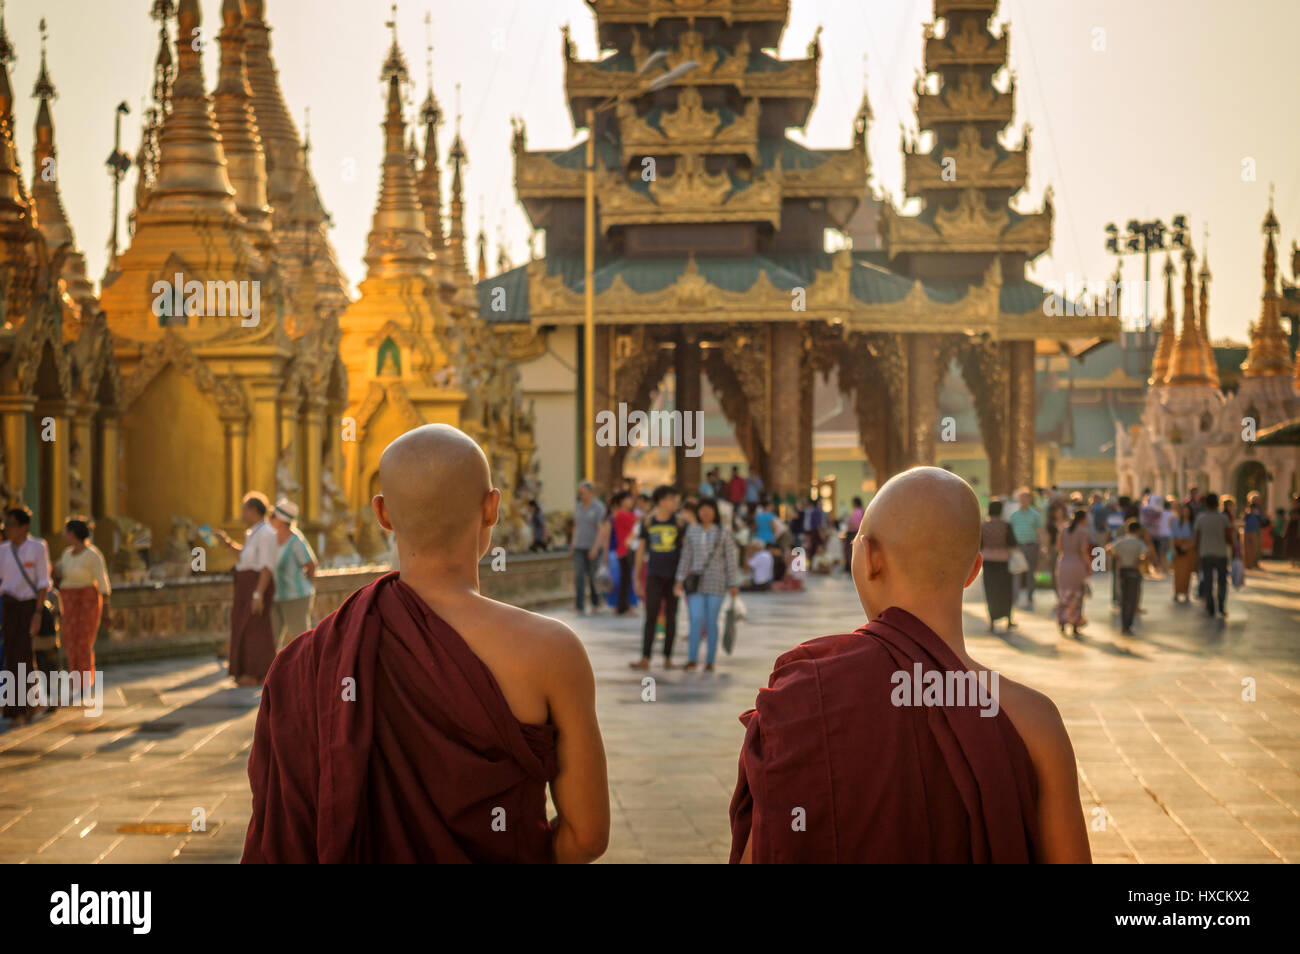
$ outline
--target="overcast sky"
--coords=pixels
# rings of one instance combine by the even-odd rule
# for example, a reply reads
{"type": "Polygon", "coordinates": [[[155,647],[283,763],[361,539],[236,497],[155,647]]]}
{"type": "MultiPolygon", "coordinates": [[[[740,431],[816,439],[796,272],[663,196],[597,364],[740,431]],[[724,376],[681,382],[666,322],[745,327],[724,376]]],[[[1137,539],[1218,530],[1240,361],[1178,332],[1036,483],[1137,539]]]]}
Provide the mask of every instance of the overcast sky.
{"type": "MultiPolygon", "coordinates": [[[[1103,248],[1105,223],[1188,214],[1199,253],[1206,224],[1210,228],[1212,334],[1242,338],[1260,310],[1262,233],[1270,182],[1275,183],[1284,274],[1290,278],[1290,244],[1300,236],[1300,124],[1295,117],[1294,45],[1300,33],[1300,2],[1286,0],[1003,0],[999,17],[1011,23],[1011,65],[1018,78],[1017,124],[1033,124],[1029,187],[1019,205],[1036,208],[1048,184],[1054,188],[1057,217],[1053,250],[1036,262],[1032,276],[1047,284],[1107,278],[1115,266],[1103,248]]],[[[509,117],[525,118],[530,148],[561,148],[576,141],[564,99],[560,27],[569,22],[581,58],[596,55],[593,18],[584,0],[407,0],[398,9],[399,37],[416,80],[410,117],[425,94],[425,13],[432,12],[434,89],[448,117],[441,139],[444,152],[452,137],[458,84],[469,156],[467,230],[474,236],[485,212],[492,263],[501,229],[516,263],[526,258],[527,221],[514,197],[509,117]]],[[[103,273],[111,211],[110,182],[103,163],[112,147],[113,107],[124,98],[134,110],[124,125],[125,151],[135,154],[141,101],[148,91],[157,35],[146,0],[24,0],[7,4],[7,28],[19,59],[10,67],[17,100],[18,146],[29,179],[35,102],[28,97],[39,66],[38,18],[45,15],[50,29],[49,69],[60,94],[54,110],[63,199],[95,278],[103,273]]],[[[301,127],[304,110],[311,107],[312,160],[324,202],[336,221],[333,236],[340,263],[354,284],[359,280],[381,162],[383,95],[378,73],[389,43],[389,3],[382,0],[266,0],[273,52],[290,109],[301,127]],[[356,164],[355,182],[344,178],[349,159],[356,164]]],[[[780,53],[800,58],[818,25],[824,26],[820,94],[803,140],[817,147],[846,148],[865,80],[876,117],[870,137],[873,186],[897,197],[901,187],[900,124],[914,129],[913,82],[922,58],[922,24],[932,16],[932,0],[794,0],[780,53]]],[[[220,0],[202,0],[205,32],[220,30],[220,0]]],[[[212,41],[203,48],[209,91],[215,82],[219,47],[212,41]]],[[[1141,280],[1141,261],[1125,260],[1125,279],[1141,280]]],[[[135,179],[131,171],[123,191],[127,199],[135,179]]]]}

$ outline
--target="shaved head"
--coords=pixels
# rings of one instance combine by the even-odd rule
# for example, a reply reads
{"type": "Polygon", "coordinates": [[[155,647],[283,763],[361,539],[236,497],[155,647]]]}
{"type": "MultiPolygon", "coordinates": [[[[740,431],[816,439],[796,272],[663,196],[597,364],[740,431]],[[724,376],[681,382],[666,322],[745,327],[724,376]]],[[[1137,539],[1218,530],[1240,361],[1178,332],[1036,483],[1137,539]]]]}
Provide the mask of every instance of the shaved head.
{"type": "Polygon", "coordinates": [[[879,547],[890,567],[915,588],[942,591],[952,589],[960,591],[966,583],[980,546],[981,514],[978,500],[972,488],[960,477],[942,469],[928,466],[912,468],[893,477],[881,487],[866,510],[859,533],[879,547]]]}
{"type": "Polygon", "coordinates": [[[489,463],[479,445],[465,433],[450,425],[433,424],[415,428],[393,441],[382,454],[379,469],[380,490],[389,522],[400,541],[414,553],[428,552],[456,543],[480,530],[485,500],[492,491],[489,463]]]}

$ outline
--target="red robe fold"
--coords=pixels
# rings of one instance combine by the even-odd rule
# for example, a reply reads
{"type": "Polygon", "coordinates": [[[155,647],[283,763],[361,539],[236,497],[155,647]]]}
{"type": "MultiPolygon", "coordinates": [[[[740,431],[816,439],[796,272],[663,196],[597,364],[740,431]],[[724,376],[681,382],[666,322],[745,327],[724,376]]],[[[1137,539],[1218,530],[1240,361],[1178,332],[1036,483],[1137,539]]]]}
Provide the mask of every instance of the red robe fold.
{"type": "Polygon", "coordinates": [[[457,633],[439,617],[393,572],[352,594],[339,609],[279,653],[264,686],[249,763],[254,808],[245,843],[243,862],[550,862],[555,860],[546,815],[546,784],[556,776],[555,728],[520,723],[512,714],[492,674],[457,633]]]}
{"type": "Polygon", "coordinates": [[[739,779],[730,810],[733,836],[731,862],[738,863],[751,836],[754,863],[890,863],[1031,862],[1037,850],[1036,777],[1027,749],[1004,710],[984,718],[977,706],[894,706],[892,674],[920,663],[923,672],[965,669],[951,649],[918,618],[892,607],[854,633],[823,637],[801,645],[779,657],[767,688],[760,689],[755,708],[740,716],[747,732],[739,760],[739,779]]]}

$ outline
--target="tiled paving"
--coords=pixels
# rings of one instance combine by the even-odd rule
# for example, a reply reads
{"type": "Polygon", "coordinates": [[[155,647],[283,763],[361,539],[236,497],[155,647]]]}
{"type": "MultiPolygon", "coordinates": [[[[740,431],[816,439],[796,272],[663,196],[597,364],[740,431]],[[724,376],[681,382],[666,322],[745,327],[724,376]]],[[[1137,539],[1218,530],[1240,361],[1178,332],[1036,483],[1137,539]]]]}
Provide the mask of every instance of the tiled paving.
{"type": "MultiPolygon", "coordinates": [[[[968,592],[968,633],[975,658],[1054,697],[1075,744],[1095,860],[1102,862],[1256,862],[1300,860],[1300,574],[1272,565],[1231,596],[1227,623],[1205,619],[1198,606],[1172,605],[1167,581],[1148,582],[1138,637],[1122,638],[1109,612],[1107,578],[1099,577],[1087,609],[1092,621],[1079,642],[1061,639],[1050,617],[1051,594],[1040,593],[1037,611],[1017,613],[1018,632],[1010,637],[987,635],[979,587],[968,592]],[[1243,686],[1253,686],[1256,701],[1243,701],[1243,686]]],[[[230,688],[214,660],[198,658],[121,666],[108,670],[105,710],[97,719],[66,710],[22,728],[0,731],[0,862],[234,862],[239,858],[251,800],[245,768],[257,702],[257,691],[230,688]],[[205,813],[206,831],[188,831],[197,808],[205,813]]],[[[750,613],[735,652],[712,674],[653,671],[655,702],[643,701],[642,675],[625,666],[639,649],[640,619],[558,613],[582,635],[597,673],[600,717],[608,751],[614,815],[608,862],[716,862],[726,860],[729,844],[727,812],[742,729],[735,717],[752,703],[777,654],[804,638],[853,628],[862,616],[847,578],[814,578],[806,593],[746,595],[750,613]]]]}

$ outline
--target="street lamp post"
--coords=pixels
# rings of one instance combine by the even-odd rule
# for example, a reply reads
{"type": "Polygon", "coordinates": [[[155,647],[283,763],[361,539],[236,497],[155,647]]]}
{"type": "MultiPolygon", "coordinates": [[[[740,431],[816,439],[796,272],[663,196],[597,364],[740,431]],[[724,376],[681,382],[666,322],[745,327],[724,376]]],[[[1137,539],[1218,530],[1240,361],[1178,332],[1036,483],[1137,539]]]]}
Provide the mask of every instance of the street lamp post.
{"type": "Polygon", "coordinates": [[[584,478],[589,481],[594,480],[595,442],[594,380],[595,376],[594,302],[595,210],[594,191],[595,169],[595,120],[597,115],[631,98],[664,88],[697,67],[697,61],[688,60],[646,83],[639,79],[664,60],[668,54],[662,49],[653,53],[639,66],[632,83],[599,105],[586,107],[585,118],[588,131],[585,163],[584,314],[584,478]]]}

